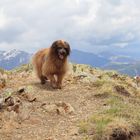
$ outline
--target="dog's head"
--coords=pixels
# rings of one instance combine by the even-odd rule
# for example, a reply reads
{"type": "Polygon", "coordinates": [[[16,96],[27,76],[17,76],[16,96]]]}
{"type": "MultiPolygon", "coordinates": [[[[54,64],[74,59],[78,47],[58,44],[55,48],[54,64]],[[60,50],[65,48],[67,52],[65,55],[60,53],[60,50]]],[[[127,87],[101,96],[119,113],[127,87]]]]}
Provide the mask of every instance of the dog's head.
{"type": "Polygon", "coordinates": [[[70,53],[70,46],[66,41],[60,40],[55,41],[52,45],[51,48],[51,49],[53,52],[53,54],[54,52],[56,56],[61,60],[65,59],[70,53]]]}

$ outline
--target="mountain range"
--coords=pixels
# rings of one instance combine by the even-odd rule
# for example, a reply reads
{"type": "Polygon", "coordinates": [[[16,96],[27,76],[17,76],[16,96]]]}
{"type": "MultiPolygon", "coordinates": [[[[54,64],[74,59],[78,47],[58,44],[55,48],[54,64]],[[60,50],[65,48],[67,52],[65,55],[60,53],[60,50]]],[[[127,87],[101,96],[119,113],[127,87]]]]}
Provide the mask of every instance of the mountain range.
{"type": "Polygon", "coordinates": [[[0,67],[5,69],[10,70],[14,68],[23,64],[29,63],[30,59],[32,55],[26,52],[17,50],[15,49],[7,51],[0,51],[0,67]]]}
{"type": "MultiPolygon", "coordinates": [[[[98,67],[104,69],[115,70],[123,74],[127,74],[131,76],[139,75],[140,73],[140,61],[137,61],[139,60],[128,55],[120,54],[120,55],[113,53],[106,51],[108,52],[104,52],[97,54],[90,53],[88,52],[84,52],[77,50],[72,50],[72,52],[69,59],[72,63],[87,64],[88,64],[94,67],[98,67]]],[[[32,55],[31,53],[27,53],[27,52],[14,49],[13,50],[5,51],[0,51],[0,67],[4,69],[10,70],[16,67],[30,62],[32,55]]]]}

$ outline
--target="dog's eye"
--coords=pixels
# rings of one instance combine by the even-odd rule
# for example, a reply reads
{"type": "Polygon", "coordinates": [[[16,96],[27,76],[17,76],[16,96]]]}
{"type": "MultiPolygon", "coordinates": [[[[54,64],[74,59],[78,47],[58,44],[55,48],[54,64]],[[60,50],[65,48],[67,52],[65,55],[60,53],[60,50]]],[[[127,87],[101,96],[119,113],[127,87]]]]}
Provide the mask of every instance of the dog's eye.
{"type": "Polygon", "coordinates": [[[58,50],[62,49],[62,47],[57,47],[58,50]]]}

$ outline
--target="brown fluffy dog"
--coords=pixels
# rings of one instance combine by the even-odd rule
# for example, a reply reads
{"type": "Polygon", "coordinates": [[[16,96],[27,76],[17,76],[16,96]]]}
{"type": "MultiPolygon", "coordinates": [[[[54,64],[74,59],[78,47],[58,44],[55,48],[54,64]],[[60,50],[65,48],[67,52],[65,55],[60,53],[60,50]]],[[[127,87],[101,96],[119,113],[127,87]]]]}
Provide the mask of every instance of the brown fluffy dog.
{"type": "Polygon", "coordinates": [[[39,51],[34,55],[33,60],[33,65],[37,73],[37,75],[41,81],[42,84],[45,84],[46,80],[49,79],[53,88],[57,88],[61,89],[62,87],[62,81],[67,71],[68,66],[68,62],[67,57],[70,53],[70,47],[68,43],[62,40],[58,40],[54,42],[50,48],[46,48],[39,51]]]}

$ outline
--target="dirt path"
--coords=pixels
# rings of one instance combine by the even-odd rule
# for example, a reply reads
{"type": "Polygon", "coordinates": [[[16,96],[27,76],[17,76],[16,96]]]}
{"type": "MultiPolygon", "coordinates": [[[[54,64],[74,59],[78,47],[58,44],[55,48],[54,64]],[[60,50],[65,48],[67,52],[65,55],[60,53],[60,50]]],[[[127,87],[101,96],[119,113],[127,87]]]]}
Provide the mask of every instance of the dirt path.
{"type": "Polygon", "coordinates": [[[23,86],[29,88],[29,90],[27,94],[33,98],[36,98],[36,101],[31,102],[27,101],[24,97],[20,98],[22,104],[20,107],[20,113],[10,112],[5,111],[1,113],[2,121],[3,121],[2,126],[0,130],[1,139],[8,140],[14,139],[15,140],[24,140],[26,139],[31,140],[35,140],[35,139],[39,140],[48,139],[67,140],[77,140],[82,138],[78,133],[78,125],[82,119],[87,119],[91,115],[97,110],[101,103],[94,98],[94,88],[88,86],[88,88],[83,85],[78,84],[71,84],[65,81],[63,90],[55,90],[51,88],[48,84],[44,85],[40,85],[38,79],[34,75],[29,77],[21,79],[18,76],[11,80],[9,82],[7,86],[10,88],[17,90],[19,87],[23,86]],[[60,107],[56,108],[56,104],[64,104],[62,103],[69,104],[73,108],[72,112],[66,112],[60,107]]]}

